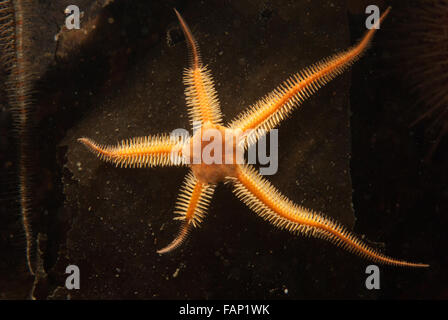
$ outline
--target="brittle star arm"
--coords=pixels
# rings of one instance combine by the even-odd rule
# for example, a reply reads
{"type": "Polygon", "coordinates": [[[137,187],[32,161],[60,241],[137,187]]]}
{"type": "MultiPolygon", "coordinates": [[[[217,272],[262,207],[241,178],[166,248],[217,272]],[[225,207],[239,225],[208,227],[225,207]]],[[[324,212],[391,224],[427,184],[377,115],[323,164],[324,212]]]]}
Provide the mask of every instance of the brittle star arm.
{"type": "Polygon", "coordinates": [[[179,247],[186,239],[191,228],[192,227],[198,227],[202,221],[206,213],[216,186],[213,184],[207,184],[200,181],[195,177],[190,170],[185,179],[184,184],[180,191],[174,212],[177,216],[173,219],[183,221],[179,232],[175,239],[167,246],[157,251],[160,255],[171,251],[179,247]]]}
{"type": "MultiPolygon", "coordinates": [[[[302,103],[319,89],[337,76],[341,74],[360,58],[367,48],[376,30],[376,26],[367,32],[358,44],[343,52],[322,60],[311,66],[292,76],[271,92],[239,115],[229,125],[230,128],[239,129],[243,132],[248,132],[245,147],[249,146],[257,141],[262,136],[277,126],[281,121],[289,116],[295,108],[302,103]]],[[[382,15],[377,23],[381,23],[390,11],[390,6],[382,15]]]]}
{"type": "Polygon", "coordinates": [[[175,166],[184,165],[186,161],[182,153],[183,146],[189,144],[186,139],[180,139],[167,135],[154,135],[123,140],[116,145],[101,145],[88,138],[81,138],[77,140],[85,145],[90,151],[94,153],[102,160],[113,163],[118,167],[136,167],[175,166]]]}
{"type": "Polygon", "coordinates": [[[222,117],[219,102],[210,71],[202,64],[198,45],[188,26],[179,13],[175,10],[177,16],[185,37],[189,50],[190,67],[184,70],[184,83],[186,86],[185,92],[187,105],[189,109],[190,120],[195,130],[204,123],[209,122],[216,124],[222,124],[222,117]]]}
{"type": "Polygon", "coordinates": [[[427,264],[407,262],[389,257],[370,247],[339,223],[324,215],[304,208],[294,203],[281,193],[265,179],[252,167],[245,165],[240,165],[236,177],[227,179],[234,184],[234,194],[247,205],[251,209],[261,217],[279,228],[288,230],[293,233],[311,237],[321,238],[360,256],[376,263],[398,266],[409,267],[430,267],[427,264]]]}

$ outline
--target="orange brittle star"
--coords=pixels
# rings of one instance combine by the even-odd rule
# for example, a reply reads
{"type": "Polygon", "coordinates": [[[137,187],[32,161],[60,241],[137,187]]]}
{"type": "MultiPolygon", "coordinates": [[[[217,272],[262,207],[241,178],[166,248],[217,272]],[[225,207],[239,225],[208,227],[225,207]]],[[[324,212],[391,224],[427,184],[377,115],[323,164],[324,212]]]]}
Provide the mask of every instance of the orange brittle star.
{"type": "Polygon", "coordinates": [[[219,103],[210,72],[201,60],[198,46],[188,26],[179,13],[175,10],[189,47],[190,67],[184,71],[186,102],[194,131],[193,138],[173,139],[168,135],[160,135],[137,138],[122,141],[115,146],[102,146],[87,138],[78,139],[101,159],[122,167],[145,167],[190,165],[190,171],[187,175],[176,204],[176,220],[181,220],[182,224],[178,236],[168,245],[157,252],[161,254],[169,252],[181,245],[185,240],[191,228],[199,226],[205,215],[217,183],[224,182],[233,185],[233,191],[236,196],[257,214],[277,227],[291,231],[292,233],[324,239],[360,256],[378,263],[397,266],[418,267],[429,267],[425,264],[408,262],[389,257],[370,247],[339,223],[320,213],[299,206],[283,195],[254,169],[248,164],[237,162],[235,157],[223,164],[194,162],[190,152],[196,140],[204,141],[203,132],[207,130],[214,130],[221,133],[230,132],[230,140],[227,135],[223,145],[231,145],[231,155],[245,149],[256,142],[263,135],[279,125],[281,121],[290,115],[295,108],[320,88],[350,67],[365,51],[376,30],[389,12],[389,7],[382,15],[374,28],[368,30],[359,43],[348,50],[321,61],[292,76],[281,85],[238,116],[226,128],[222,124],[222,118],[219,103]],[[248,131],[252,134],[243,135],[242,143],[235,142],[233,137],[248,131]]]}

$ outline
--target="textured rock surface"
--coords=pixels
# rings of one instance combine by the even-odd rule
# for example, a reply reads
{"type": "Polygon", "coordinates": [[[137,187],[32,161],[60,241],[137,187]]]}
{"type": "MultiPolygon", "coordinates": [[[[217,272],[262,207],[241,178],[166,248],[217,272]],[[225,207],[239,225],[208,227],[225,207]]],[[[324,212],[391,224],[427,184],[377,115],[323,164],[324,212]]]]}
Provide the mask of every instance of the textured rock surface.
{"type": "MultiPolygon", "coordinates": [[[[149,24],[147,38],[158,40],[146,49],[135,47],[139,58],[117,72],[113,63],[108,78],[120,78],[117,82],[106,81],[100,91],[92,94],[91,107],[68,133],[61,144],[68,147],[66,168],[71,173],[64,178],[65,210],[70,210],[73,220],[67,235],[67,249],[57,265],[63,268],[69,263],[78,264],[84,275],[83,291],[70,292],[72,297],[131,298],[220,298],[231,297],[250,298],[338,296],[352,282],[337,275],[332,266],[341,266],[343,259],[356,259],[324,242],[299,238],[275,229],[257,217],[233,196],[228,187],[220,186],[201,229],[193,231],[187,244],[177,251],[161,257],[155,251],[171,241],[179,225],[171,220],[177,193],[187,169],[183,168],[143,169],[117,169],[98,160],[75,141],[78,137],[86,136],[103,143],[112,143],[125,138],[165,132],[178,128],[189,128],[181,75],[186,63],[186,44],[182,41],[166,43],[166,32],[173,40],[179,32],[174,14],[168,9],[166,19],[160,21],[162,33],[149,24]]],[[[218,2],[178,8],[191,27],[199,43],[204,60],[212,70],[225,119],[230,120],[242,110],[275,87],[290,74],[350,45],[345,7],[339,4],[278,3],[268,6],[255,2],[238,2],[226,6],[218,2]]],[[[351,186],[349,172],[350,140],[348,102],[349,74],[345,74],[304,104],[280,129],[279,173],[269,179],[295,202],[326,213],[350,226],[354,223],[351,201],[351,186]]],[[[63,297],[69,293],[58,290],[56,297],[63,297]]],[[[121,59],[130,61],[126,52],[121,59]]],[[[358,293],[354,290],[349,296],[356,297],[358,293]]]]}

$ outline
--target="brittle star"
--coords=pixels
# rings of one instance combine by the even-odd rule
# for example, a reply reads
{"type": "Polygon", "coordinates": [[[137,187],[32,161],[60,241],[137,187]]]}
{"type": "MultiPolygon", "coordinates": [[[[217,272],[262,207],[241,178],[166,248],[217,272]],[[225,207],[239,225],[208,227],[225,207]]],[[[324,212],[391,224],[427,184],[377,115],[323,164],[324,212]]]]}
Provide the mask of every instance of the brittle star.
{"type": "MultiPolygon", "coordinates": [[[[339,223],[324,215],[296,204],[283,195],[251,166],[237,161],[235,155],[257,142],[259,138],[276,127],[302,103],[320,88],[350,67],[365,51],[379,25],[389,13],[389,7],[381,16],[376,25],[367,32],[358,44],[343,52],[321,61],[292,76],[275,89],[238,116],[226,126],[222,126],[222,117],[218,99],[210,72],[202,62],[198,45],[188,26],[179,13],[175,10],[189,49],[190,66],[184,73],[186,102],[194,134],[191,138],[175,139],[166,134],[134,138],[122,141],[115,146],[103,146],[87,138],[78,139],[101,159],[122,167],[145,167],[189,165],[190,171],[187,175],[176,204],[175,219],[183,221],[179,233],[171,243],[156,252],[163,254],[174,250],[183,243],[192,227],[198,227],[205,215],[217,184],[221,182],[233,185],[233,193],[259,216],[276,226],[296,234],[324,239],[373,262],[397,266],[418,267],[426,267],[430,265],[419,263],[413,263],[389,257],[369,246],[353,233],[339,223]],[[230,146],[230,162],[218,163],[195,162],[193,148],[194,142],[205,141],[204,134],[207,130],[218,131],[226,137],[223,145],[230,146]],[[236,142],[235,136],[243,137],[236,142]]],[[[228,161],[229,151],[221,155],[228,161]]],[[[200,154],[209,144],[201,145],[200,154]]]]}

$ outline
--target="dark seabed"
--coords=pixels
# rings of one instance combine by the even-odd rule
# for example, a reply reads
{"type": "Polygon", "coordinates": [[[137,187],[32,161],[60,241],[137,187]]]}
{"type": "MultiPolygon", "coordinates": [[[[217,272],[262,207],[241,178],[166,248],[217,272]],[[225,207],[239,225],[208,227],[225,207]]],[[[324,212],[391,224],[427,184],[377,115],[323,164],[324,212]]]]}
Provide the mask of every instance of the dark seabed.
{"type": "Polygon", "coordinates": [[[229,186],[219,185],[201,228],[193,230],[186,244],[170,254],[160,255],[155,252],[171,242],[180,224],[172,219],[177,193],[189,168],[121,169],[100,161],[75,139],[86,136],[104,144],[113,144],[125,138],[169,132],[177,128],[190,129],[181,74],[187,65],[187,47],[172,8],[177,9],[190,26],[199,44],[204,62],[212,71],[225,121],[229,121],[292,74],[355,43],[365,31],[362,1],[148,1],[117,0],[102,9],[102,2],[76,1],[85,14],[81,21],[89,31],[87,35],[64,30],[57,43],[54,39],[65,19],[63,11],[70,1],[54,0],[40,6],[33,19],[33,40],[30,49],[34,71],[39,77],[34,95],[33,130],[33,235],[39,247],[35,255],[39,270],[35,278],[28,274],[25,265],[24,237],[15,195],[16,148],[4,88],[1,93],[0,159],[3,195],[0,201],[0,250],[5,258],[0,261],[0,299],[21,299],[33,296],[39,299],[412,299],[448,299],[447,258],[447,139],[443,140],[429,161],[424,162],[431,145],[426,122],[409,127],[421,111],[415,106],[416,97],[408,89],[400,66],[396,12],[405,9],[396,5],[378,32],[370,49],[351,69],[322,88],[279,126],[279,171],[268,178],[278,189],[296,203],[331,216],[392,257],[431,264],[430,269],[406,269],[381,266],[381,290],[365,289],[365,269],[370,263],[324,241],[294,236],[265,222],[234,197],[229,186]],[[65,268],[72,263],[81,268],[81,290],[65,290],[65,268]]]}

